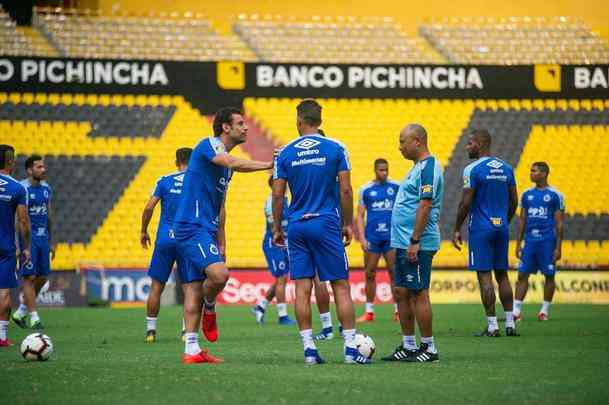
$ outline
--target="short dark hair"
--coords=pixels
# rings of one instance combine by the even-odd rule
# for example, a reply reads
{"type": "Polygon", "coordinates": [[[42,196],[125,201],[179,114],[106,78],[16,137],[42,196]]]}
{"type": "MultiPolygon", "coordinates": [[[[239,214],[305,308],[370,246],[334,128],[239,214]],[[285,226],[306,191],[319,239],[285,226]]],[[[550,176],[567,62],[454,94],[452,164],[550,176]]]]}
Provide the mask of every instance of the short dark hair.
{"type": "Polygon", "coordinates": [[[474,129],[471,133],[480,143],[482,147],[490,148],[492,141],[492,137],[490,133],[487,129],[474,129]]]}
{"type": "Polygon", "coordinates": [[[184,147],[176,150],[176,162],[179,164],[188,164],[191,155],[193,150],[192,148],[184,147]]]}
{"type": "Polygon", "coordinates": [[[34,163],[35,161],[39,161],[43,159],[41,155],[35,154],[32,155],[26,159],[25,164],[25,170],[33,168],[34,163]]]}
{"type": "Polygon", "coordinates": [[[223,133],[222,125],[227,124],[232,125],[233,119],[233,114],[238,114],[242,115],[242,111],[235,107],[223,107],[217,111],[214,118],[213,125],[214,136],[219,136],[223,133]]]}
{"type": "Polygon", "coordinates": [[[550,168],[548,164],[546,162],[542,161],[537,161],[539,162],[534,162],[532,166],[534,166],[538,168],[538,169],[546,174],[546,178],[550,173],[550,168]]]}
{"type": "Polygon", "coordinates": [[[387,164],[388,166],[388,161],[384,158],[377,158],[374,162],[374,166],[375,170],[380,164],[387,164]]]}
{"type": "Polygon", "coordinates": [[[0,169],[6,169],[9,161],[13,161],[14,159],[14,152],[15,152],[14,148],[10,145],[4,144],[0,144],[0,169]]]}
{"type": "Polygon", "coordinates": [[[321,105],[312,99],[305,99],[298,104],[297,109],[297,114],[307,125],[315,127],[316,126],[320,126],[322,121],[321,118],[322,109],[321,105]]]}

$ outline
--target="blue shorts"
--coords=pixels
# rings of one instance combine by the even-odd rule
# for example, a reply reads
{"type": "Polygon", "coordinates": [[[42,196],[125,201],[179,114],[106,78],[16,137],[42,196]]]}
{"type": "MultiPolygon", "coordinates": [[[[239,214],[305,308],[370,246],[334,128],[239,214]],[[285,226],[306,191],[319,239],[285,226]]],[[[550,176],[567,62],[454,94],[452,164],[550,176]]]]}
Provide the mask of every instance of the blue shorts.
{"type": "Polygon", "coordinates": [[[0,252],[0,289],[9,289],[18,287],[16,272],[17,260],[14,250],[11,254],[6,254],[6,252],[0,252]]]}
{"type": "Polygon", "coordinates": [[[392,248],[390,244],[390,239],[382,240],[368,239],[367,237],[368,245],[368,252],[380,254],[384,254],[392,250],[392,248]]]}
{"type": "Polygon", "coordinates": [[[409,290],[418,291],[429,289],[433,257],[437,251],[423,250],[419,250],[418,255],[418,260],[414,262],[409,261],[407,254],[407,250],[398,248],[396,251],[396,262],[394,272],[394,282],[396,287],[402,287],[409,290]]]}
{"type": "Polygon", "coordinates": [[[284,276],[289,273],[289,263],[287,249],[276,246],[272,242],[272,238],[268,234],[263,241],[263,250],[267,263],[268,268],[273,276],[276,278],[284,276]]]}
{"type": "Polygon", "coordinates": [[[182,281],[186,277],[184,260],[177,254],[176,239],[157,239],[149,267],[148,274],[151,278],[161,283],[166,284],[175,263],[177,263],[177,271],[182,281]]]}
{"type": "Polygon", "coordinates": [[[509,232],[507,228],[502,229],[477,231],[470,231],[469,238],[469,269],[478,272],[486,272],[494,270],[508,270],[509,232]]]}
{"type": "Polygon", "coordinates": [[[292,279],[314,278],[317,273],[321,282],[348,279],[348,263],[342,239],[340,219],[329,215],[325,215],[290,223],[288,229],[288,251],[290,263],[290,273],[292,279]]]}
{"type": "Polygon", "coordinates": [[[31,261],[27,263],[24,263],[23,257],[20,257],[20,273],[21,277],[34,276],[39,276],[46,277],[51,272],[50,263],[50,246],[45,242],[38,242],[32,241],[31,248],[31,261]]]}
{"type": "Polygon", "coordinates": [[[192,283],[190,282],[205,280],[206,276],[205,270],[209,266],[215,263],[224,262],[224,258],[220,254],[217,245],[216,233],[201,229],[185,237],[179,237],[176,233],[176,248],[178,257],[183,261],[184,269],[181,273],[183,283],[192,283]]]}
{"type": "Polygon", "coordinates": [[[537,273],[538,271],[547,276],[554,276],[556,271],[554,264],[554,251],[556,247],[556,238],[551,238],[547,240],[537,241],[526,241],[523,250],[522,248],[521,260],[518,271],[524,273],[537,273]]]}

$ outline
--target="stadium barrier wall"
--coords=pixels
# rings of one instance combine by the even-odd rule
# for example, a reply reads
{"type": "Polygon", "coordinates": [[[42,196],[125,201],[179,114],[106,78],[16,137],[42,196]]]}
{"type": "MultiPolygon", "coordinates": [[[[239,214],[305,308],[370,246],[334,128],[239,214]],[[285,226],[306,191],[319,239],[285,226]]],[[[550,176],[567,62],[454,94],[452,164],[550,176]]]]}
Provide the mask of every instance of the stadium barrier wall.
{"type": "Polygon", "coordinates": [[[528,98],[534,99],[557,98],[609,98],[609,65],[544,65],[504,66],[474,65],[371,65],[325,64],[276,64],[232,62],[196,62],[70,59],[0,57],[0,92],[24,92],[183,95],[195,106],[205,113],[210,113],[225,105],[241,105],[244,97],[389,98],[489,98],[493,99],[528,98]]]}
{"type": "MultiPolygon", "coordinates": [[[[37,307],[75,307],[87,305],[86,297],[81,294],[81,277],[75,270],[70,271],[52,272],[49,276],[47,284],[41,290],[37,298],[37,307]]],[[[13,306],[19,306],[19,295],[22,289],[11,289],[11,295],[13,306]]]]}
{"type": "MultiPolygon", "coordinates": [[[[105,269],[101,267],[83,267],[81,272],[86,290],[84,293],[89,303],[107,303],[117,306],[136,306],[145,303],[151,282],[144,269],[105,269]]],[[[609,272],[599,271],[564,271],[557,274],[557,289],[554,302],[563,303],[609,304],[609,272]]],[[[467,271],[433,270],[430,291],[434,303],[479,303],[480,297],[476,273],[467,271]]],[[[226,287],[218,298],[218,303],[227,305],[242,304],[251,305],[264,296],[274,279],[268,271],[260,270],[232,270],[226,287]]],[[[365,273],[361,270],[353,270],[349,273],[352,298],[356,304],[363,304],[365,300],[365,273]]],[[[377,294],[376,299],[378,303],[392,303],[392,298],[388,275],[386,271],[377,271],[377,294]]],[[[527,302],[541,302],[543,298],[543,276],[531,276],[527,302]]],[[[287,284],[286,297],[288,303],[293,303],[295,296],[295,284],[291,281],[287,284]]],[[[173,279],[173,274],[165,291],[173,289],[173,282],[179,289],[179,281],[173,279]]],[[[515,284],[516,272],[509,272],[510,278],[515,284]]],[[[172,303],[164,300],[165,305],[172,303]]]]}

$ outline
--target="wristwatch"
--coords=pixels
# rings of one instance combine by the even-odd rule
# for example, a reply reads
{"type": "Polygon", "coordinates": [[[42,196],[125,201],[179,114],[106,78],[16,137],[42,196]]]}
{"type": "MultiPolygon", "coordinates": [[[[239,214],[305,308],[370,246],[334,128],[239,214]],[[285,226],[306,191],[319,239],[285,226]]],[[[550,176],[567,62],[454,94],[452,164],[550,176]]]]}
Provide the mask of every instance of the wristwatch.
{"type": "Polygon", "coordinates": [[[419,239],[415,239],[411,237],[410,240],[410,244],[415,245],[420,243],[420,240],[419,239]]]}

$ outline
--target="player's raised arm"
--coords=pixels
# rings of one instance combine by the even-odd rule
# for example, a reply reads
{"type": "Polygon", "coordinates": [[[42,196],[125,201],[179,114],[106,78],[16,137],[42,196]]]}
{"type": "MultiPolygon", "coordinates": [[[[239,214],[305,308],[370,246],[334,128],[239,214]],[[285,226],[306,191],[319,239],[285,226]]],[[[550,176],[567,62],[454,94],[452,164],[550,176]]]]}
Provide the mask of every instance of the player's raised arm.
{"type": "Polygon", "coordinates": [[[345,245],[349,245],[353,237],[353,193],[351,183],[350,170],[344,170],[339,172],[338,173],[341,211],[343,226],[343,242],[345,245]]]}
{"type": "MultiPolygon", "coordinates": [[[[146,204],[141,217],[141,224],[140,241],[142,248],[147,249],[151,245],[151,241],[150,237],[148,233],[148,227],[153,215],[154,210],[160,199],[157,195],[152,195],[146,204]]],[[[154,193],[156,194],[156,189],[154,193]]]]}
{"type": "Polygon", "coordinates": [[[222,153],[215,156],[212,160],[213,163],[220,166],[228,168],[237,172],[252,172],[264,170],[268,170],[273,168],[273,160],[267,162],[263,161],[259,161],[243,159],[234,157],[227,153],[222,153]]]}

